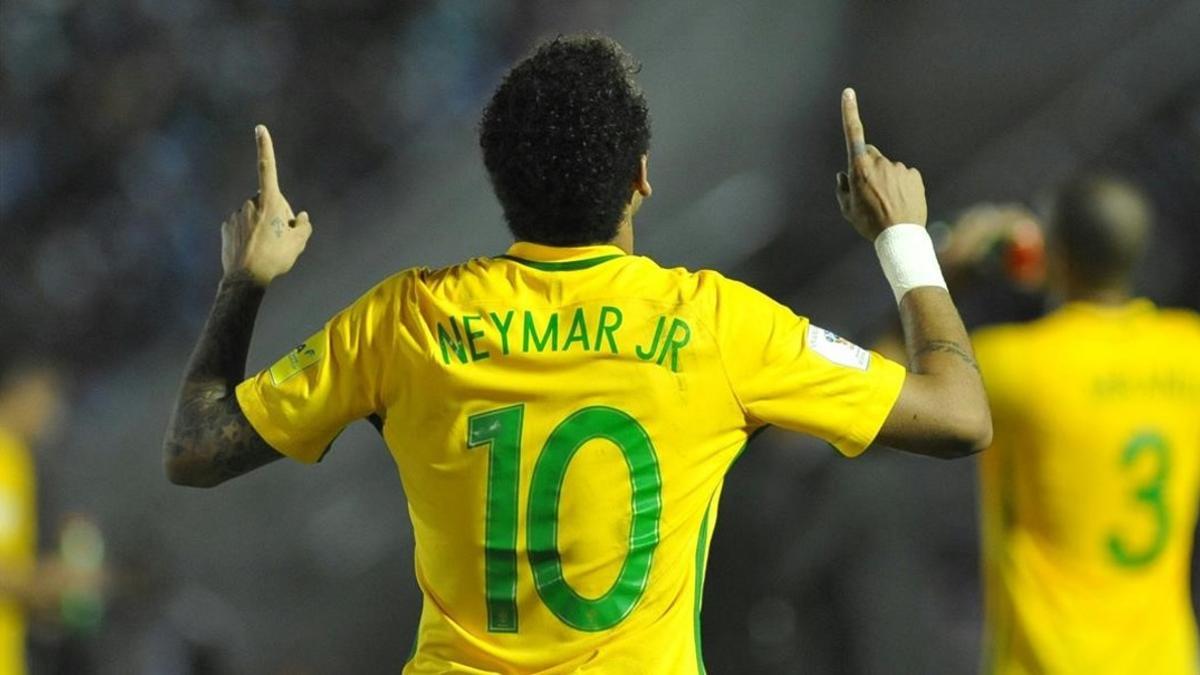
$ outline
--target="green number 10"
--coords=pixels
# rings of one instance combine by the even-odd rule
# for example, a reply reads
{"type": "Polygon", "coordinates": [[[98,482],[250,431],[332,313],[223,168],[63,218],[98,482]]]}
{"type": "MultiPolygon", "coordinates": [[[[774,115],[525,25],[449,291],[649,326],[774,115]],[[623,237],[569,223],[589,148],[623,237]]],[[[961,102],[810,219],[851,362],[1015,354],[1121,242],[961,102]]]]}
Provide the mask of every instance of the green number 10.
{"type": "MultiPolygon", "coordinates": [[[[643,594],[659,537],[661,510],[661,478],[655,449],[643,427],[627,413],[607,406],[589,406],[568,415],[549,435],[535,464],[529,490],[526,529],[527,548],[535,585],[541,600],[561,621],[578,630],[597,631],[611,628],[627,617],[643,594]],[[616,581],[598,598],[581,597],[565,579],[558,544],[558,513],[562,488],[570,462],[579,448],[589,441],[604,438],[619,448],[628,468],[632,491],[629,547],[616,581]]],[[[517,546],[520,450],[525,404],[519,404],[471,415],[468,421],[467,447],[490,446],[485,523],[485,592],[489,632],[517,632],[517,546]]]]}

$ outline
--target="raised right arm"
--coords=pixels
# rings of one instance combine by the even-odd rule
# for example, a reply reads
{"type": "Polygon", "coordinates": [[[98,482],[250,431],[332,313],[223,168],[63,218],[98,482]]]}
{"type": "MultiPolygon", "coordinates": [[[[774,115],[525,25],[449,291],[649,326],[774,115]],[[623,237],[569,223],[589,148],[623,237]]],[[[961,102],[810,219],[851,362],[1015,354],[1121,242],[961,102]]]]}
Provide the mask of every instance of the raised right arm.
{"type": "Polygon", "coordinates": [[[966,331],[945,285],[923,285],[922,280],[940,278],[933,251],[923,230],[927,215],[924,187],[919,172],[884,157],[874,146],[867,145],[853,90],[843,92],[842,106],[849,170],[838,175],[838,200],[844,215],[865,238],[875,243],[897,295],[910,371],[898,398],[877,437],[878,442],[903,450],[943,458],[967,456],[990,445],[992,432],[989,405],[966,331]],[[886,231],[898,225],[917,226],[897,229],[878,241],[886,231]]]}

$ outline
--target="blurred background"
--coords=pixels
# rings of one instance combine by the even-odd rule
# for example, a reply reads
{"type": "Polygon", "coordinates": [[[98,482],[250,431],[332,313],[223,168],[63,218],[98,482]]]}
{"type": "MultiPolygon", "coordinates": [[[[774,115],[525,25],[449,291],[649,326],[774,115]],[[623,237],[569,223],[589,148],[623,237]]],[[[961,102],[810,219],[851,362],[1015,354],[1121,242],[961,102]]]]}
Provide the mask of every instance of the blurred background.
{"type": "MultiPolygon", "coordinates": [[[[833,173],[844,164],[837,94],[846,83],[857,87],[869,138],[887,153],[923,170],[933,217],[947,220],[979,200],[1040,204],[1056,182],[1084,166],[1121,171],[1149,192],[1160,219],[1139,291],[1161,304],[1200,308],[1200,14],[1195,0],[1034,2],[772,0],[759,2],[256,0],[2,0],[0,13],[0,323],[58,359],[69,393],[52,437],[37,448],[39,523],[44,549],[57,547],[60,524],[82,513],[102,531],[113,586],[101,622],[73,632],[47,624],[32,627],[34,673],[394,673],[408,654],[420,606],[404,497],[389,455],[366,423],[351,428],[315,469],[285,461],[207,492],[171,486],[163,476],[160,447],[171,399],[219,278],[219,223],[256,189],[252,125],[265,122],[273,131],[285,194],[313,217],[315,236],[296,269],[271,287],[258,324],[249,366],[256,371],[393,270],[503,252],[510,240],[479,159],[474,128],[483,105],[506,68],[541,38],[585,29],[610,33],[638,58],[653,121],[650,173],[656,191],[638,218],[638,247],[664,264],[714,268],[758,286],[824,326],[867,343],[894,318],[893,300],[871,250],[837,215],[833,173]]],[[[974,462],[940,463],[880,450],[848,462],[821,443],[772,431],[759,437],[730,473],[709,566],[703,628],[706,660],[712,673],[970,673],[978,665],[980,632],[974,462]]],[[[1041,299],[999,283],[959,300],[970,324],[1026,318],[1041,311],[1041,299]]]]}

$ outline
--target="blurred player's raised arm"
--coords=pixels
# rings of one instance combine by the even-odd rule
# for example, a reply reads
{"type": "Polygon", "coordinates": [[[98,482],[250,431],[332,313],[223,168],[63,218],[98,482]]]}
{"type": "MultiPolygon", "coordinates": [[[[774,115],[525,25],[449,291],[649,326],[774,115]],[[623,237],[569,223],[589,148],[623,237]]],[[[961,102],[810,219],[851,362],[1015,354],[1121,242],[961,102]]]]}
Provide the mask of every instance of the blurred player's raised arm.
{"type": "Polygon", "coordinates": [[[919,172],[900,163],[890,161],[875,147],[867,144],[854,90],[846,89],[842,97],[842,112],[848,162],[848,172],[838,174],[837,197],[843,214],[865,238],[873,242],[898,302],[910,370],[899,396],[877,437],[880,443],[915,453],[952,458],[984,449],[991,442],[991,420],[986,396],[965,328],[945,286],[925,225],[927,214],[924,185],[919,172]]]}
{"type": "Polygon", "coordinates": [[[295,215],[279,188],[272,140],[266,127],[257,126],[259,193],[255,200],[249,200],[222,225],[222,256],[223,274],[211,312],[189,361],[164,442],[164,461],[168,477],[175,483],[200,487],[212,486],[282,457],[258,435],[239,407],[234,388],[242,381],[254,322],[267,285],[276,277],[289,271],[304,248],[313,230],[305,212],[295,215]]]}

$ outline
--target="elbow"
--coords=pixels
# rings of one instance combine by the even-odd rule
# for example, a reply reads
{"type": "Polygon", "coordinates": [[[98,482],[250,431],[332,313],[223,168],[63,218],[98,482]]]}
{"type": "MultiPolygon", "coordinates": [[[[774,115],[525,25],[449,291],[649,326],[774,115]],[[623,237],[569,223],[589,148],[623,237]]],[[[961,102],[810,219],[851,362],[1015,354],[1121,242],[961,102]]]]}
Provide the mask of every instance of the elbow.
{"type": "Polygon", "coordinates": [[[176,464],[168,463],[166,467],[166,474],[169,481],[176,485],[197,488],[212,488],[224,481],[214,478],[210,474],[192,469],[181,467],[176,464]]]}
{"type": "Polygon", "coordinates": [[[982,423],[979,429],[974,450],[972,454],[980,452],[991,446],[993,441],[993,427],[990,412],[985,409],[982,423]]]}
{"type": "Polygon", "coordinates": [[[200,488],[211,488],[223,482],[218,478],[200,462],[180,454],[168,442],[164,458],[164,468],[167,479],[173,484],[181,486],[200,488]]]}
{"type": "Polygon", "coordinates": [[[952,432],[946,440],[939,456],[944,459],[956,459],[971,456],[984,450],[992,444],[993,431],[990,413],[985,403],[977,409],[960,416],[954,425],[952,432]]]}

